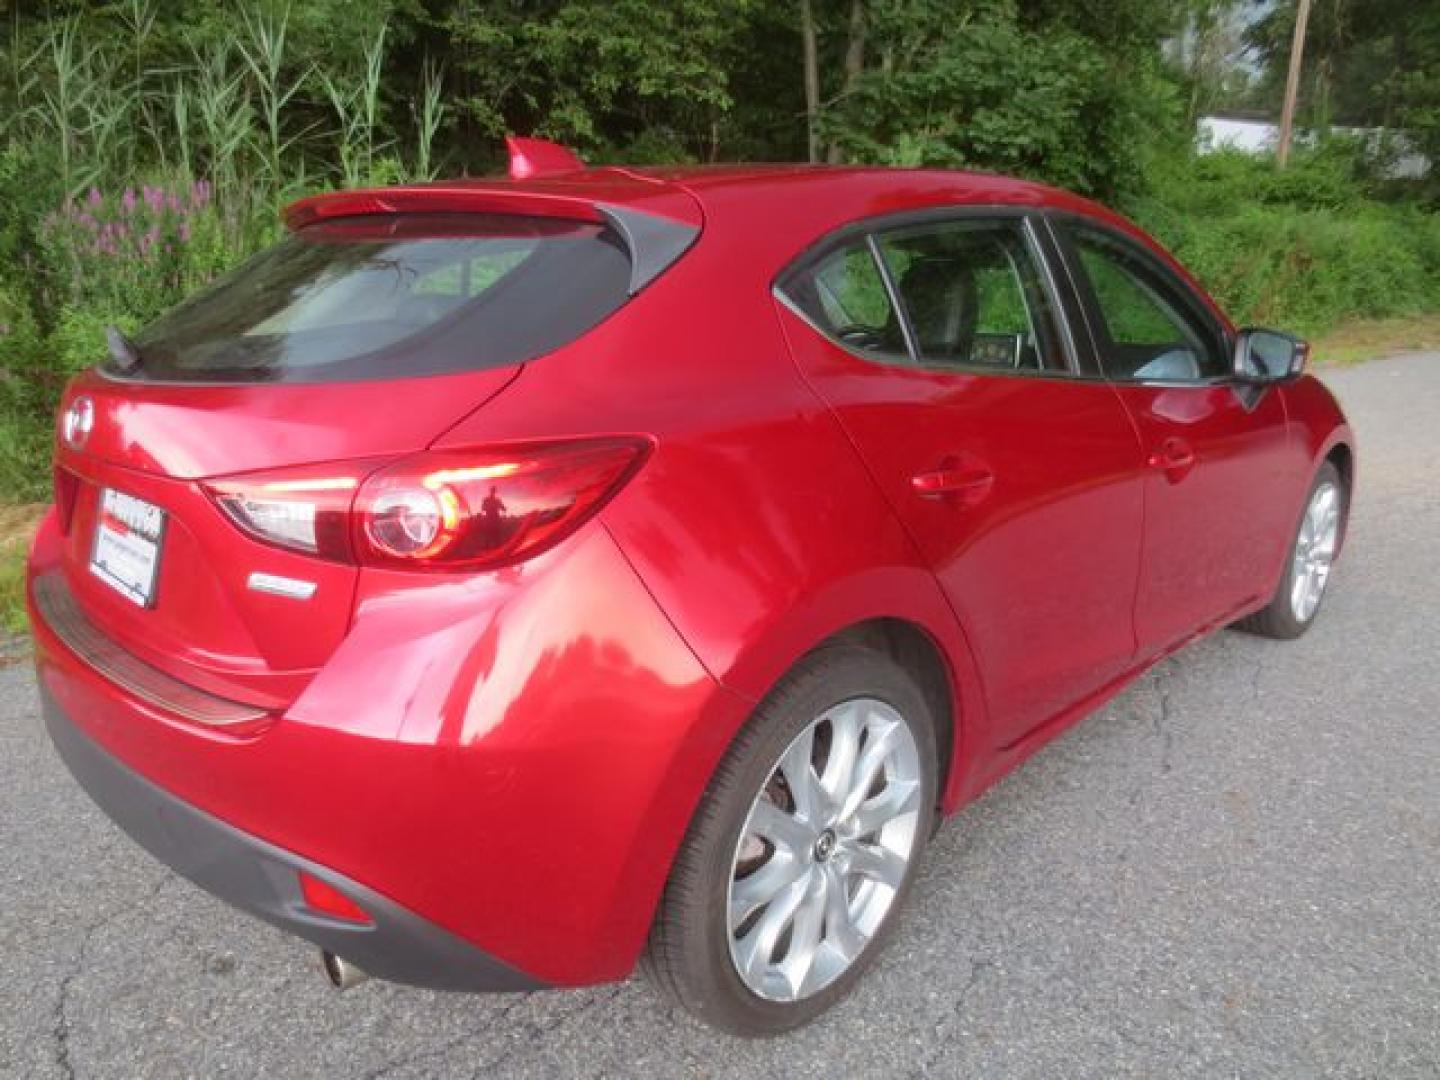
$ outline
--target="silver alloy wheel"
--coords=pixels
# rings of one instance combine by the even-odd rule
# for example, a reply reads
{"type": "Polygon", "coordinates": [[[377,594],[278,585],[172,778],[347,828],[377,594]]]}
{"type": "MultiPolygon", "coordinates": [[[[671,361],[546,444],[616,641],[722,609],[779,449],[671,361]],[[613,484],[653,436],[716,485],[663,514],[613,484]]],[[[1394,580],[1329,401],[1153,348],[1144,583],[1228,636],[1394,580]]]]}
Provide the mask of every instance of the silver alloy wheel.
{"type": "Polygon", "coordinates": [[[891,908],[916,849],[923,784],[919,751],[910,727],[893,707],[874,698],[856,698],[830,708],[792,740],[754,801],[733,855],[727,914],[731,960],[745,985],[760,998],[792,1002],[813,995],[838,978],[862,953],[891,908]]]}
{"type": "Polygon", "coordinates": [[[1336,483],[1326,482],[1317,487],[1306,509],[1294,547],[1290,602],[1293,616],[1300,624],[1309,621],[1320,604],[1337,551],[1342,505],[1341,491],[1336,483]]]}

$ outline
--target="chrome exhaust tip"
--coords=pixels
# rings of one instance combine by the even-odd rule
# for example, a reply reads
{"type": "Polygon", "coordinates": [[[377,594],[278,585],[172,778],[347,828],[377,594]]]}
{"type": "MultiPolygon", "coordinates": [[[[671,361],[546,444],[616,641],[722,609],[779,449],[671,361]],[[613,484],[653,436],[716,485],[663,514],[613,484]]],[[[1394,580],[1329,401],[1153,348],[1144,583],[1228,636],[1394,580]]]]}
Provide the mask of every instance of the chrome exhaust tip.
{"type": "Polygon", "coordinates": [[[369,978],[368,974],[354,965],[330,952],[322,950],[321,961],[326,977],[334,988],[338,990],[350,989],[364,982],[369,978]]]}

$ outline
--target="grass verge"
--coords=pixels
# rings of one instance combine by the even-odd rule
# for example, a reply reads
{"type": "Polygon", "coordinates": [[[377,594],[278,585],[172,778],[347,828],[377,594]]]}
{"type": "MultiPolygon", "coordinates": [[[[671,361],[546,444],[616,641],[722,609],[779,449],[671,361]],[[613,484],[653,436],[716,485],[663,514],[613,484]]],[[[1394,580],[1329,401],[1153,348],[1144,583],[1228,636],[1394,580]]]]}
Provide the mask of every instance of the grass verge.
{"type": "Polygon", "coordinates": [[[0,504],[0,637],[23,634],[27,628],[24,597],[24,563],[30,540],[46,508],[43,504],[0,504]]]}
{"type": "Polygon", "coordinates": [[[1344,366],[1399,353],[1418,351],[1440,351],[1440,311],[1423,314],[1375,320],[1356,320],[1343,323],[1314,342],[1314,356],[1316,364],[1344,366]]]}

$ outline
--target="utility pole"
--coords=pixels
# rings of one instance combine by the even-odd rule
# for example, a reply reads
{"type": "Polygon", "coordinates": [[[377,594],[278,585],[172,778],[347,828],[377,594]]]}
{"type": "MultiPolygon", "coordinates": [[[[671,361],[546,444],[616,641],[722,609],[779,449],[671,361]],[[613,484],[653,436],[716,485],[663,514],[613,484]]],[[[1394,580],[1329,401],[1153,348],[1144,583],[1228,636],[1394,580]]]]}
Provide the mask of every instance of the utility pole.
{"type": "Polygon", "coordinates": [[[1311,0],[1298,0],[1294,33],[1290,55],[1276,155],[1277,169],[1284,169],[1287,163],[1292,140],[1294,116],[1299,87],[1305,39],[1311,0]]]}

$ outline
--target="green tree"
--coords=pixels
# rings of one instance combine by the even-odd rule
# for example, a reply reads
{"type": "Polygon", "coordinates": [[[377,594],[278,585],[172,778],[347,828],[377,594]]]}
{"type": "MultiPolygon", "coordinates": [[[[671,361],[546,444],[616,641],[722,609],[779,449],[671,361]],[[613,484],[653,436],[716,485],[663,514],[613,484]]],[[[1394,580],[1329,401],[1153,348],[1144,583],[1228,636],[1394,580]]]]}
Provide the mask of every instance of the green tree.
{"type": "Polygon", "coordinates": [[[433,21],[445,40],[456,93],[455,103],[469,136],[496,142],[505,131],[531,132],[566,141],[583,150],[604,155],[638,145],[652,158],[711,158],[718,154],[734,103],[730,73],[739,65],[755,21],[764,16],[764,6],[751,0],[687,0],[679,4],[660,4],[639,0],[558,0],[521,4],[462,2],[433,21]]]}
{"type": "Polygon", "coordinates": [[[1160,67],[1158,38],[1171,23],[1155,16],[1154,5],[1136,3],[1098,14],[1088,5],[1067,5],[1051,0],[1031,8],[1003,0],[871,0],[864,8],[865,45],[861,66],[831,74],[829,99],[819,121],[824,132],[846,160],[983,168],[1040,178],[1106,196],[1136,188],[1155,132],[1176,126],[1178,102],[1160,67]]]}

